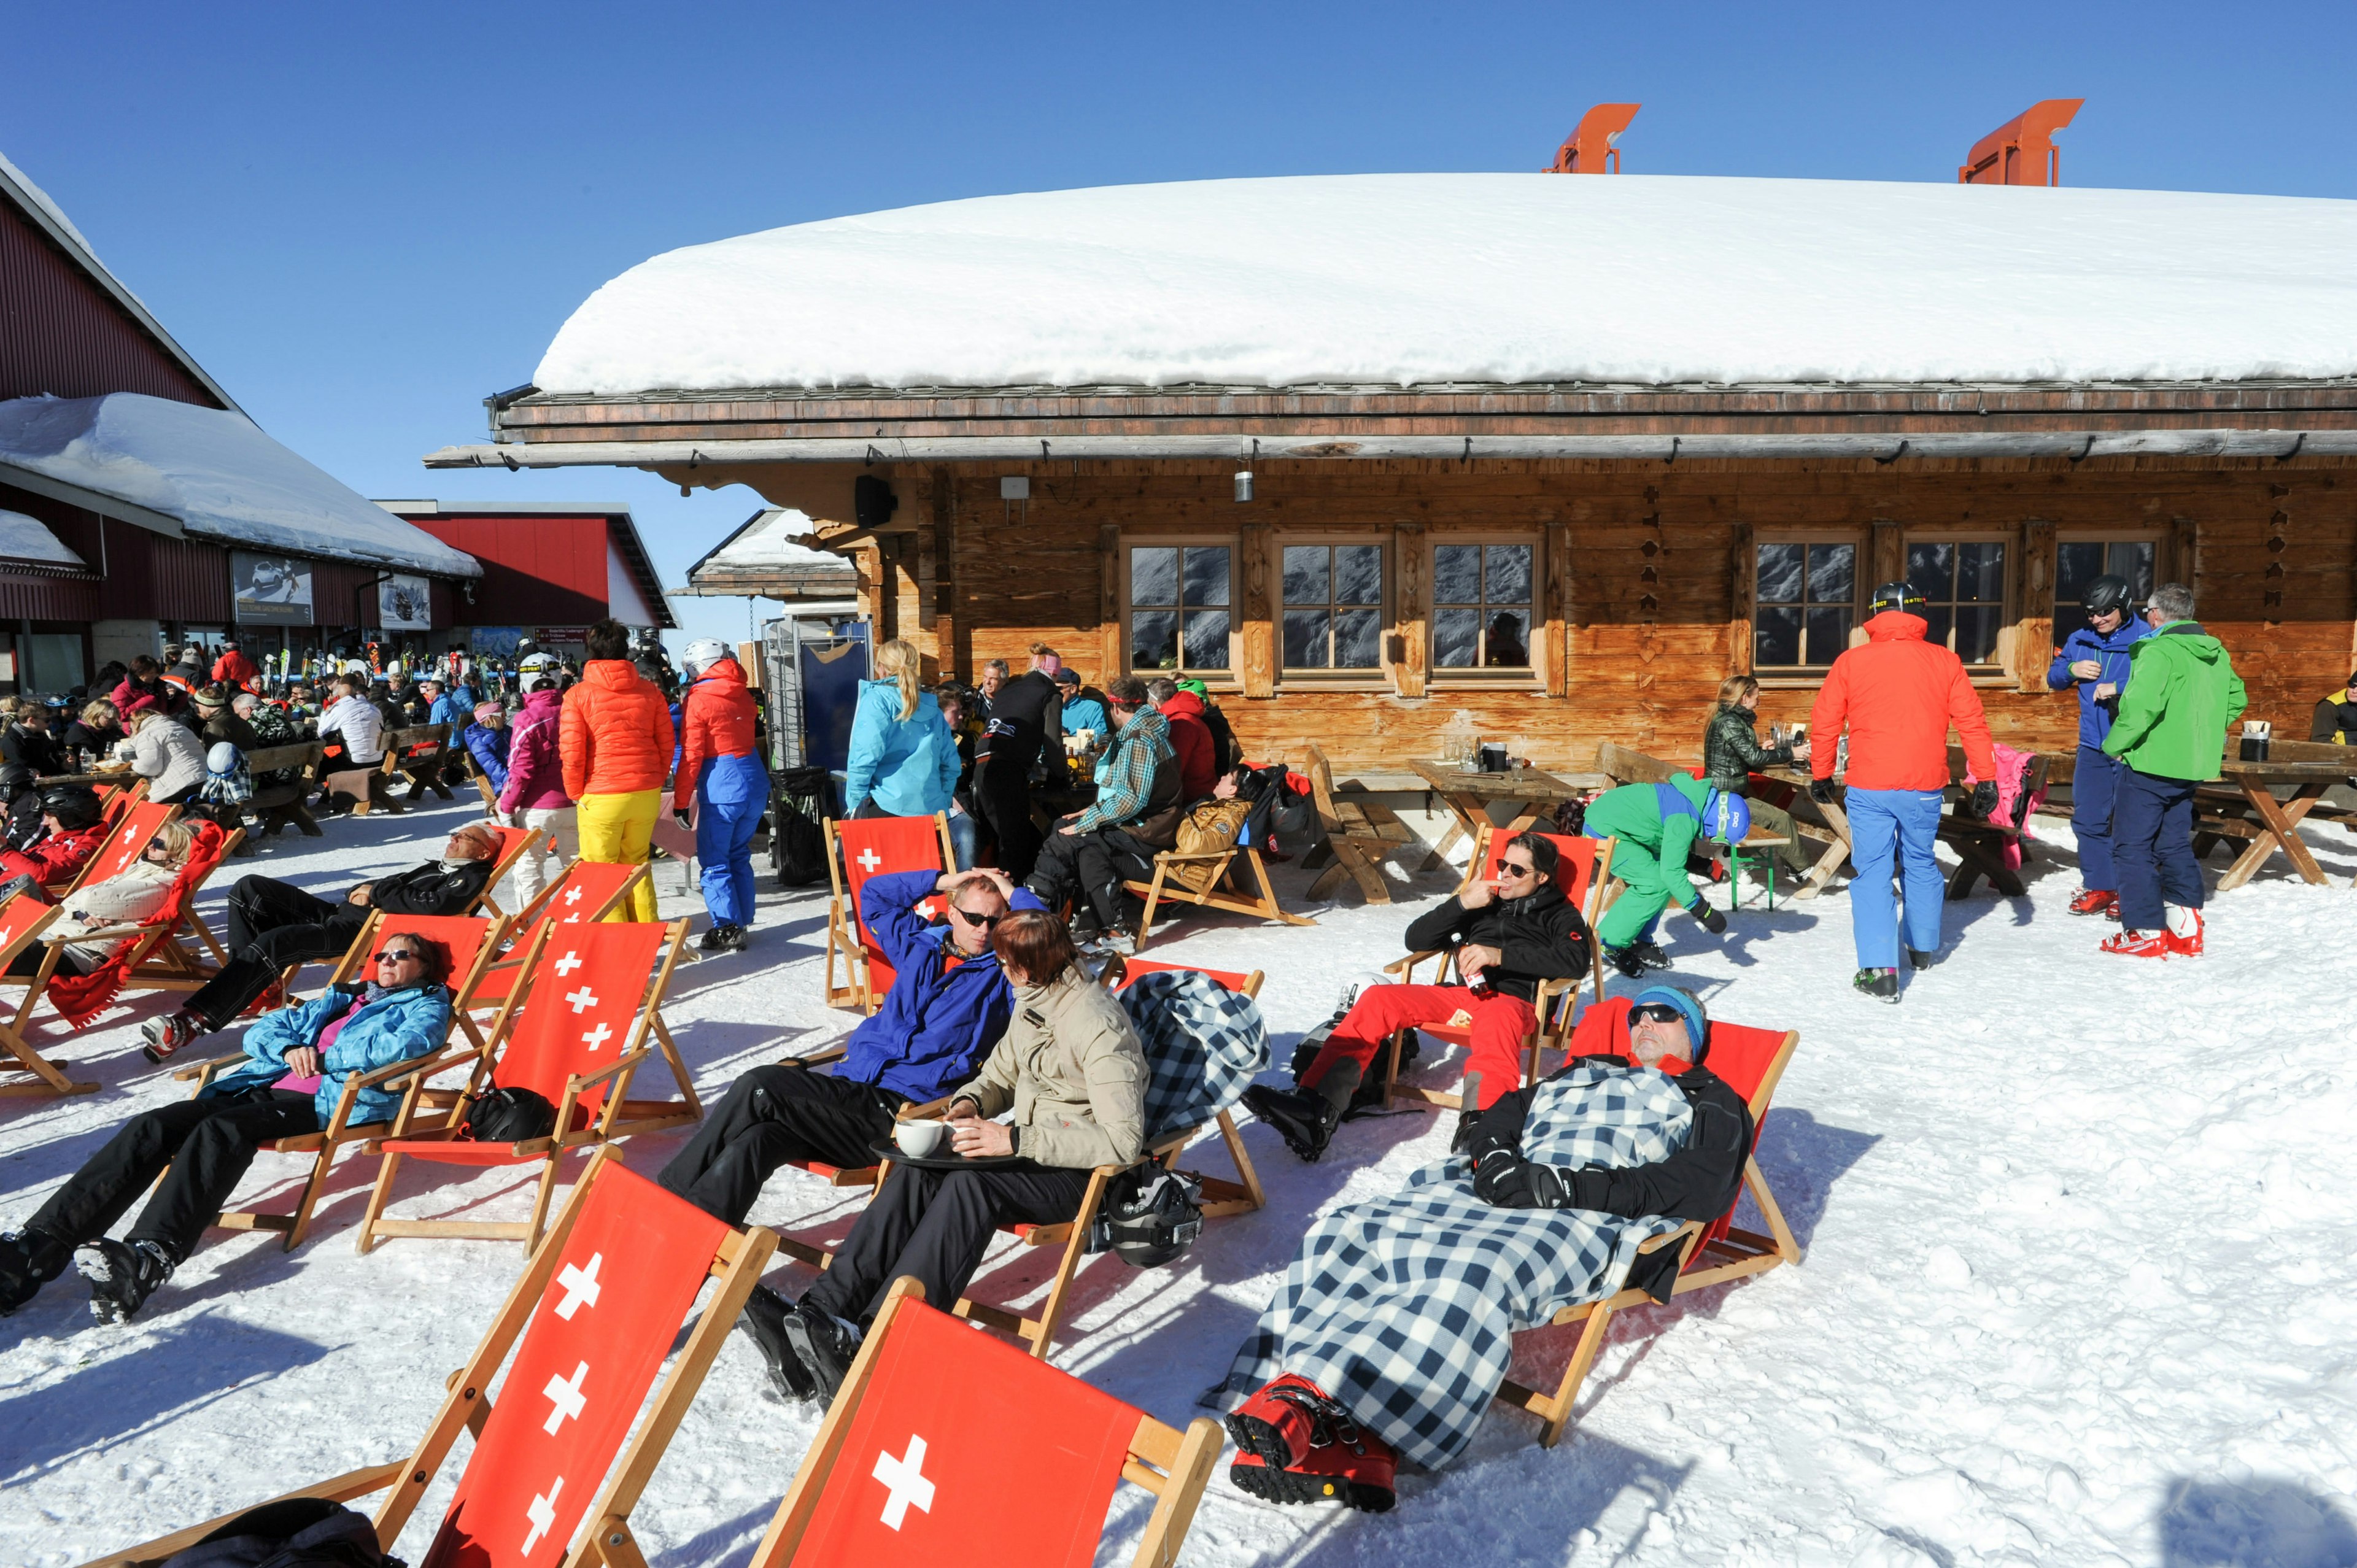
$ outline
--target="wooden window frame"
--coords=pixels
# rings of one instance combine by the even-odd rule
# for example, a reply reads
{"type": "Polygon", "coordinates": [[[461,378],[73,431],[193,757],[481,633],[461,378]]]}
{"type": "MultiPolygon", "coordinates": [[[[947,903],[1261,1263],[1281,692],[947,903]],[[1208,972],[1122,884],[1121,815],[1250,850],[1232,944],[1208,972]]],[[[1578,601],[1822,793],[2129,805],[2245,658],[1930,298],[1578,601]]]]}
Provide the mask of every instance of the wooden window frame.
{"type": "MultiPolygon", "coordinates": [[[[1265,607],[1251,605],[1244,559],[1243,533],[1198,531],[1174,533],[1133,534],[1122,532],[1114,562],[1115,593],[1115,622],[1120,657],[1116,669],[1144,680],[1159,678],[1200,680],[1208,688],[1223,693],[1243,689],[1246,621],[1265,613],[1265,607]],[[1181,665],[1172,669],[1140,669],[1130,663],[1135,643],[1130,629],[1135,608],[1130,597],[1133,553],[1139,548],[1224,548],[1229,552],[1228,668],[1199,670],[1181,665]]],[[[1185,648],[1183,612],[1179,638],[1180,650],[1185,648]]],[[[1147,606],[1149,612],[1173,607],[1147,606]]],[[[1183,564],[1180,592],[1183,598],[1183,564]]]]}
{"type": "Polygon", "coordinates": [[[1274,677],[1279,689],[1288,685],[1320,690],[1392,690],[1390,646],[1401,616],[1397,542],[1390,524],[1362,528],[1326,527],[1275,530],[1270,542],[1270,578],[1266,605],[1254,607],[1255,613],[1265,616],[1270,628],[1274,677]],[[1382,589],[1377,609],[1380,621],[1376,664],[1363,669],[1328,669],[1287,666],[1284,661],[1284,618],[1283,553],[1287,546],[1370,546],[1382,552],[1382,589]]]}
{"type": "Polygon", "coordinates": [[[1991,660],[1964,664],[1968,678],[1976,684],[2001,685],[2016,682],[2022,607],[2018,600],[2025,542],[2022,529],[2003,527],[1969,528],[1930,526],[1903,529],[1900,541],[1899,575],[1904,578],[1907,548],[1917,543],[1996,543],[2004,546],[2011,557],[2002,567],[2003,596],[1999,602],[1996,642],[1991,660]]]}
{"type": "Polygon", "coordinates": [[[1851,635],[1846,646],[1855,646],[1860,639],[1866,597],[1871,590],[1872,540],[1870,528],[1860,524],[1833,524],[1817,527],[1755,528],[1749,540],[1749,559],[1742,563],[1738,582],[1743,601],[1738,607],[1746,641],[1744,664],[1767,690],[1804,690],[1821,687],[1831,664],[1763,667],[1757,662],[1758,551],[1766,546],[1788,544],[1848,544],[1855,548],[1851,635]]]}
{"type": "Polygon", "coordinates": [[[1426,682],[1428,686],[1465,689],[1505,686],[1546,691],[1551,665],[1559,655],[1547,646],[1552,615],[1548,528],[1535,525],[1527,529],[1490,529],[1462,532],[1426,530],[1421,562],[1420,611],[1426,682]],[[1521,545],[1531,550],[1532,576],[1526,637],[1526,666],[1447,668],[1437,664],[1436,623],[1442,606],[1437,596],[1437,550],[1446,545],[1521,545]]]}

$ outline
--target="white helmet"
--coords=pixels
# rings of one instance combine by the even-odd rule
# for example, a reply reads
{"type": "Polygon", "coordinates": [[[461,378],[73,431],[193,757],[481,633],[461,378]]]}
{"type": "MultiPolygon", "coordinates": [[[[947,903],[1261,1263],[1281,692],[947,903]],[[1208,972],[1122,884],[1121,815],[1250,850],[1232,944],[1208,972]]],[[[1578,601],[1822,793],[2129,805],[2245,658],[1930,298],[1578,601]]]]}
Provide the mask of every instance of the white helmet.
{"type": "Polygon", "coordinates": [[[518,667],[520,673],[531,673],[549,671],[554,668],[554,660],[552,656],[544,652],[534,652],[524,655],[518,667]]]}
{"type": "Polygon", "coordinates": [[[732,655],[726,644],[717,639],[705,638],[691,640],[686,646],[683,655],[683,665],[691,677],[699,675],[711,665],[732,655]]]}
{"type": "Polygon", "coordinates": [[[205,761],[209,771],[217,775],[227,775],[234,772],[239,764],[241,753],[238,747],[231,742],[223,741],[216,743],[208,749],[205,761]]]}

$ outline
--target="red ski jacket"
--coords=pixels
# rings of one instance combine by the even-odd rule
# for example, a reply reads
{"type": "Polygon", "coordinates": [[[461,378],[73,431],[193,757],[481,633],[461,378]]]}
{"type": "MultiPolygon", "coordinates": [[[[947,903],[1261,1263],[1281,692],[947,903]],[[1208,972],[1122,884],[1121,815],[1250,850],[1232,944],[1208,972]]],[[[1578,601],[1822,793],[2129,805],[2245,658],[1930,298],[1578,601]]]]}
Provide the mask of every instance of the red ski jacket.
{"type": "Polygon", "coordinates": [[[1944,789],[1950,779],[1945,737],[1953,725],[1974,775],[1986,780],[1996,774],[1992,742],[1980,701],[1956,653],[1926,642],[1927,623],[1921,617],[1887,610],[1865,623],[1870,642],[1849,649],[1835,660],[1811,711],[1813,777],[1830,779],[1835,769],[1837,736],[1848,729],[1846,785],[1869,789],[1944,789]]]}
{"type": "Polygon", "coordinates": [[[11,877],[28,874],[43,886],[60,886],[71,880],[103,845],[109,830],[102,824],[81,830],[71,830],[47,834],[24,850],[0,853],[0,871],[11,877]]]}
{"type": "Polygon", "coordinates": [[[704,765],[717,757],[750,755],[754,749],[755,706],[741,666],[734,658],[723,658],[704,670],[688,688],[683,708],[682,753],[673,785],[673,810],[690,811],[704,765]]]}

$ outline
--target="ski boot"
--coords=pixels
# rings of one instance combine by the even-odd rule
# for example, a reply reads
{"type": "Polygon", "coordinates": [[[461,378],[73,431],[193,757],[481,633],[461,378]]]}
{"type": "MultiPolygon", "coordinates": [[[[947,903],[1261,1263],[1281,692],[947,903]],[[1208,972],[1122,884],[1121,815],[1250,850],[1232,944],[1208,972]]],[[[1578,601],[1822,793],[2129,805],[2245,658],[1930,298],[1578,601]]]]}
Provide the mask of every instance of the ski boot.
{"type": "Polygon", "coordinates": [[[1290,1150],[1306,1163],[1314,1163],[1323,1155],[1341,1118],[1335,1106],[1323,1096],[1298,1089],[1285,1090],[1256,1084],[1243,1090],[1243,1101],[1261,1121],[1276,1130],[1290,1150]]]}
{"type": "Polygon", "coordinates": [[[2170,955],[2175,956],[2201,956],[2203,950],[2204,924],[2201,910],[2178,906],[2169,911],[2171,922],[2168,934],[2170,955]],[[2176,917],[2180,913],[2189,918],[2190,931],[2180,933],[2176,928],[2176,917]]]}
{"type": "Polygon", "coordinates": [[[816,1385],[787,1336],[784,1320],[795,1310],[791,1303],[766,1285],[757,1284],[748,1298],[737,1324],[751,1338],[767,1364],[773,1385],[786,1403],[806,1402],[816,1396],[816,1385]]]}
{"type": "Polygon", "coordinates": [[[785,1338],[814,1386],[814,1396],[823,1404],[832,1402],[858,1349],[857,1337],[848,1333],[832,1316],[804,1300],[783,1316],[781,1327],[785,1338]]]}
{"type": "Polygon", "coordinates": [[[1910,949],[1905,950],[1910,969],[1918,972],[1925,971],[1934,966],[1941,959],[1938,950],[1927,950],[1910,949]]]}
{"type": "Polygon", "coordinates": [[[0,1316],[8,1316],[30,1300],[41,1285],[59,1277],[72,1260],[72,1249],[47,1234],[29,1229],[0,1236],[0,1316]]]}
{"type": "Polygon", "coordinates": [[[2104,940],[2100,945],[2100,951],[2115,955],[2165,959],[2176,950],[2172,939],[2167,929],[2147,932],[2124,928],[2120,932],[2104,940]]]}
{"type": "Polygon", "coordinates": [[[80,1249],[74,1258],[78,1271],[91,1283],[91,1306],[93,1316],[102,1324],[128,1321],[175,1270],[177,1263],[160,1244],[151,1241],[130,1242],[105,1238],[80,1249]]]}
{"type": "Polygon", "coordinates": [[[2069,903],[2069,912],[2074,915],[2113,915],[2116,912],[2117,896],[2115,892],[2108,890],[2083,889],[2069,903]]]}
{"type": "Polygon", "coordinates": [[[192,1042],[203,1033],[200,1020],[186,1011],[177,1011],[150,1020],[142,1025],[141,1033],[146,1042],[142,1047],[142,1055],[152,1063],[161,1064],[178,1050],[192,1042]]]}
{"type": "Polygon", "coordinates": [[[1231,1481],[1248,1494],[1278,1504],[1302,1504],[1334,1498],[1361,1511],[1383,1512],[1393,1507],[1396,1455],[1389,1446],[1363,1431],[1342,1407],[1308,1380],[1287,1373],[1271,1382],[1224,1420],[1238,1452],[1231,1466],[1231,1481]]]}
{"type": "Polygon", "coordinates": [[[1857,971],[1853,979],[1854,989],[1867,998],[1895,1004],[1901,999],[1899,972],[1894,968],[1864,968],[1857,971]]]}
{"type": "Polygon", "coordinates": [[[1601,950],[1603,958],[1620,974],[1630,979],[1641,979],[1647,971],[1634,947],[1615,947],[1606,944],[1601,950]]]}

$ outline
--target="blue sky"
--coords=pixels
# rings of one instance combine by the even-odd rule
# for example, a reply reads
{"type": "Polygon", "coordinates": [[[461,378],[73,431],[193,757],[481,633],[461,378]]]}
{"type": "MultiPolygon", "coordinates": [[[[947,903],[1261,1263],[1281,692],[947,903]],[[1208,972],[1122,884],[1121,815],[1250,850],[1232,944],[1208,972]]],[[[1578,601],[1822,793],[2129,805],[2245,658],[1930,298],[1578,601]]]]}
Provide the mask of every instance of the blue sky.
{"type": "MultiPolygon", "coordinates": [[[[883,6],[12,5],[0,148],[59,202],[107,262],[265,428],[367,495],[630,500],[668,583],[760,503],[742,487],[683,499],[655,477],[621,470],[429,475],[420,454],[483,435],[482,396],[527,380],[556,327],[600,283],[659,251],[798,221],[976,194],[1254,174],[1542,168],[1586,106],[1605,100],[1644,103],[1622,146],[1630,172],[1949,181],[1973,140],[2043,96],[2088,100],[2061,143],[2067,184],[2357,197],[2357,5],[2050,5],[2041,6],[1407,5],[948,5],[883,6]]],[[[745,636],[743,601],[678,601],[690,630],[745,636]]]]}

